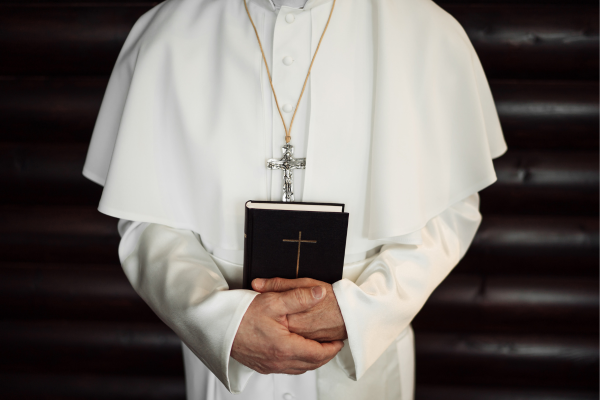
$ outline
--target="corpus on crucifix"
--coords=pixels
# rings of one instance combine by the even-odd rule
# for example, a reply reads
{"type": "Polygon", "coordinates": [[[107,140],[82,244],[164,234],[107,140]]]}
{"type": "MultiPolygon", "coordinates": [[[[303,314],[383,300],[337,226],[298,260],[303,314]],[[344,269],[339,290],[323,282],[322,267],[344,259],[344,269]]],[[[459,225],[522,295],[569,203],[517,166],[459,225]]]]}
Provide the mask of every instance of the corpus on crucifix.
{"type": "Polygon", "coordinates": [[[279,169],[284,171],[283,180],[283,191],[282,202],[294,202],[293,183],[293,176],[292,169],[305,169],[306,165],[305,158],[297,159],[293,158],[294,146],[288,143],[286,143],[282,148],[283,156],[280,160],[274,159],[269,159],[267,162],[267,168],[272,169],[279,169]]]}

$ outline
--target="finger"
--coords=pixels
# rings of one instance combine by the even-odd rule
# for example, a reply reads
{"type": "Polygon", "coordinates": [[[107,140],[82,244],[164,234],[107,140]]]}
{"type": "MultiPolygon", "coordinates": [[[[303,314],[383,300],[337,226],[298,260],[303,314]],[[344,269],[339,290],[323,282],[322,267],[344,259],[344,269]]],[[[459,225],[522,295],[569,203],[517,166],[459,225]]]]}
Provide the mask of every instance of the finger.
{"type": "Polygon", "coordinates": [[[301,374],[308,370],[313,370],[329,362],[344,346],[343,342],[339,341],[320,343],[306,339],[294,334],[290,334],[285,340],[279,343],[273,350],[270,360],[272,366],[265,368],[272,373],[301,374]]]}
{"type": "Polygon", "coordinates": [[[342,349],[344,345],[343,341],[335,341],[319,343],[313,340],[307,339],[295,334],[290,334],[287,340],[280,345],[279,349],[284,358],[292,359],[309,363],[321,365],[327,362],[331,359],[342,349]]]}
{"type": "Polygon", "coordinates": [[[262,293],[265,292],[281,292],[303,287],[312,287],[318,285],[319,281],[310,278],[288,279],[281,278],[263,279],[257,278],[252,281],[252,286],[254,290],[262,293]]]}
{"type": "Polygon", "coordinates": [[[272,307],[276,314],[280,317],[305,311],[311,308],[320,302],[325,297],[326,289],[320,286],[315,286],[311,288],[298,288],[284,292],[272,294],[278,296],[277,301],[274,302],[272,307]]]}
{"type": "Polygon", "coordinates": [[[298,360],[314,364],[317,366],[321,366],[328,362],[337,355],[338,351],[339,353],[345,344],[341,341],[324,342],[322,343],[300,337],[302,343],[296,350],[296,357],[298,360]]]}

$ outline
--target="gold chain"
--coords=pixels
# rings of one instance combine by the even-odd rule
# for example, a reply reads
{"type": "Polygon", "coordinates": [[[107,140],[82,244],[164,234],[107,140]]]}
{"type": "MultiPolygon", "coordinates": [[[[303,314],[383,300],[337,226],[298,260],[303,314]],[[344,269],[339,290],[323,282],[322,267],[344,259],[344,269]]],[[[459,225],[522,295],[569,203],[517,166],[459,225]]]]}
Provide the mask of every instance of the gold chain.
{"type": "Polygon", "coordinates": [[[326,24],[310,64],[300,95],[291,120],[289,128],[286,125],[278,101],[273,84],[272,79],[261,42],[255,25],[249,12],[246,0],[242,0],[244,3],[246,11],[255,32],[262,55],[263,60],[266,68],[272,90],[276,105],[284,127],[285,133],[285,140],[288,144],[291,140],[291,131],[294,120],[307,83],[313,64],[330,21],[335,6],[336,0],[333,0],[332,7],[326,24]]]}

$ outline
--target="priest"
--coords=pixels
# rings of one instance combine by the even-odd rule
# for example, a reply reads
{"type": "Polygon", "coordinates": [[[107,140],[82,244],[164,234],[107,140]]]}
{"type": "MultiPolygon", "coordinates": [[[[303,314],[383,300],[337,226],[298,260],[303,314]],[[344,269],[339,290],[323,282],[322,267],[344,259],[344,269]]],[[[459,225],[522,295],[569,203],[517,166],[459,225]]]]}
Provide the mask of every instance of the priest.
{"type": "Polygon", "coordinates": [[[132,28],[114,67],[95,127],[83,174],[104,187],[98,210],[119,219],[119,255],[125,274],[141,297],[182,340],[188,399],[412,399],[414,390],[414,341],[410,323],[432,292],[465,254],[481,221],[478,192],[496,180],[492,160],[507,150],[490,89],[477,55],[459,22],[429,0],[166,0],[143,15],[132,28]],[[350,214],[342,280],[331,285],[311,279],[254,280],[252,290],[242,290],[244,205],[247,200],[289,201],[343,203],[350,214]],[[306,161],[287,168],[267,168],[267,159],[281,158],[282,150],[306,161]]]}

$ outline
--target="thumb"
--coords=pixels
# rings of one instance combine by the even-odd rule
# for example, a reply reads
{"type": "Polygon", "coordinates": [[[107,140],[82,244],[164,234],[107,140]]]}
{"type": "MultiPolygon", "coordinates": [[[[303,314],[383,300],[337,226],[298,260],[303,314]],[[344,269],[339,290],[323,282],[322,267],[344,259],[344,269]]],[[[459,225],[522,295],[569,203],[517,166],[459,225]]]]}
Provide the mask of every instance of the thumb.
{"type": "Polygon", "coordinates": [[[279,293],[280,298],[274,311],[281,316],[302,312],[318,304],[324,297],[326,292],[325,288],[319,286],[315,286],[311,288],[298,288],[284,292],[279,293]]]}

